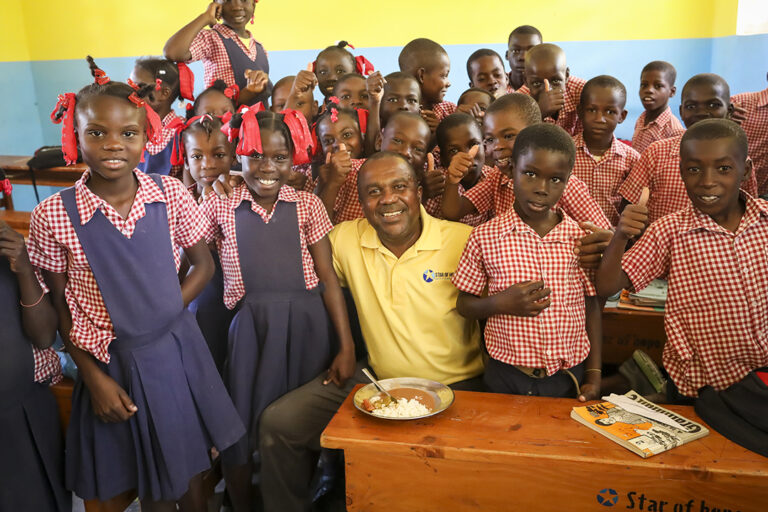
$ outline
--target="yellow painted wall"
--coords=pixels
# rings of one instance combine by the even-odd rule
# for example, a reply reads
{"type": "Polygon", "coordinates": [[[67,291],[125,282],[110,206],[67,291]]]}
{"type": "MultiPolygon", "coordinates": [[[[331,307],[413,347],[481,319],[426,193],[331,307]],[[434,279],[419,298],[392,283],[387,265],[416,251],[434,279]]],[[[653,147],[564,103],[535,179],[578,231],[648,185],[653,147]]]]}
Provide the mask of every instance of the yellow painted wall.
{"type": "MultiPolygon", "coordinates": [[[[480,44],[503,41],[513,27],[523,23],[538,26],[549,41],[565,41],[704,38],[734,35],[736,26],[738,0],[551,0],[547,1],[479,0],[344,0],[262,0],[256,5],[257,23],[253,27],[255,35],[270,50],[294,50],[320,48],[343,38],[360,47],[401,46],[414,37],[429,37],[443,44],[480,44]]],[[[0,19],[4,20],[4,29],[0,34],[0,61],[79,59],[87,52],[99,57],[125,57],[159,53],[170,35],[205,9],[208,2],[193,0],[0,0],[0,19]]]]}

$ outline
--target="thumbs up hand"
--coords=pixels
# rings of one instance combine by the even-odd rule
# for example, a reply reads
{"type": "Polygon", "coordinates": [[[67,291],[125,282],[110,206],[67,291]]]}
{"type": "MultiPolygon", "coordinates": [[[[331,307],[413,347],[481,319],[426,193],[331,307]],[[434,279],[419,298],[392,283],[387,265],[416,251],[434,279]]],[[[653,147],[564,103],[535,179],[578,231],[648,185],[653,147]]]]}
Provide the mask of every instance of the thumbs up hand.
{"type": "Polygon", "coordinates": [[[435,163],[433,153],[428,153],[427,158],[427,168],[422,185],[424,198],[429,199],[442,195],[445,188],[445,177],[441,171],[435,169],[435,163]]]}
{"type": "Polygon", "coordinates": [[[537,99],[543,118],[549,117],[560,111],[565,106],[564,92],[564,88],[558,87],[553,89],[550,85],[549,80],[544,79],[544,90],[540,92],[537,99]]]}
{"type": "Polygon", "coordinates": [[[460,183],[474,163],[474,159],[479,149],[479,145],[475,145],[467,152],[459,152],[454,155],[451,160],[448,169],[448,174],[447,179],[449,184],[454,185],[460,183]]]}
{"type": "Polygon", "coordinates": [[[640,236],[648,225],[648,209],[646,205],[648,201],[650,192],[648,187],[644,187],[639,200],[636,204],[630,204],[625,207],[621,215],[615,234],[628,240],[640,236]]]}

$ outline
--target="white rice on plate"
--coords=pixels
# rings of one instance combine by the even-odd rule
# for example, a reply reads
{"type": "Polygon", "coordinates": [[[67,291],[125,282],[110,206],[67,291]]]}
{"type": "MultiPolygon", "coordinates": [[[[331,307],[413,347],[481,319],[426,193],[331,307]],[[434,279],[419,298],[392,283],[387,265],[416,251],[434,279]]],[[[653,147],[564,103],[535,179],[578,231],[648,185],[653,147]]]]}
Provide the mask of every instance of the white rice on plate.
{"type": "MultiPolygon", "coordinates": [[[[396,402],[392,402],[385,406],[379,408],[375,408],[371,413],[376,416],[382,417],[399,418],[404,418],[422,416],[429,414],[431,412],[429,408],[416,399],[399,398],[396,402]]],[[[373,403],[379,397],[375,397],[370,400],[373,403]]]]}

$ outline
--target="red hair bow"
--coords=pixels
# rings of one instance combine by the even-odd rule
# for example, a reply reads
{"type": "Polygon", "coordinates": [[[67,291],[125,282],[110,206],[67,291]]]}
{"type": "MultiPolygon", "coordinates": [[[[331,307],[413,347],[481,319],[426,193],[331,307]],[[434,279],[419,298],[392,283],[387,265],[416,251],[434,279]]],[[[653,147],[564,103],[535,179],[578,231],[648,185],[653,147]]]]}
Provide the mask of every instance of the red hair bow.
{"type": "Polygon", "coordinates": [[[362,135],[366,135],[365,134],[367,130],[367,126],[369,111],[366,109],[361,108],[357,108],[356,110],[358,117],[359,125],[362,135]]]}
{"type": "Polygon", "coordinates": [[[128,78],[126,82],[126,83],[136,91],[138,91],[140,88],[132,79],[128,78]]]}
{"type": "Polygon", "coordinates": [[[193,93],[194,87],[194,75],[191,69],[183,62],[178,62],[177,66],[179,74],[179,78],[180,94],[182,98],[190,101],[194,101],[194,97],[193,93]]]}
{"type": "Polygon", "coordinates": [[[236,103],[239,97],[240,90],[238,84],[233,84],[225,89],[223,92],[225,96],[229,98],[236,103]]]}
{"type": "Polygon", "coordinates": [[[263,152],[260,130],[256,116],[256,109],[244,109],[242,116],[242,123],[239,132],[239,141],[237,146],[236,153],[243,156],[251,156],[254,152],[261,153],[263,152]]]}
{"type": "Polygon", "coordinates": [[[333,107],[329,110],[331,111],[330,118],[332,123],[336,123],[338,120],[338,110],[334,107],[333,107]]]}
{"type": "Polygon", "coordinates": [[[281,112],[284,116],[284,121],[288,127],[290,132],[294,148],[293,165],[299,165],[306,164],[311,162],[310,155],[314,154],[315,146],[315,142],[310,131],[306,118],[302,113],[292,109],[286,109],[281,112]]]}
{"type": "Polygon", "coordinates": [[[162,79],[158,78],[155,81],[155,90],[158,91],[162,89],[162,85],[163,83],[162,79]]]}
{"type": "Polygon", "coordinates": [[[102,70],[98,68],[93,71],[94,75],[95,83],[99,84],[100,85],[104,85],[110,82],[111,80],[106,74],[103,70],[102,70]]]}
{"type": "Polygon", "coordinates": [[[179,118],[175,118],[165,127],[175,129],[172,152],[170,162],[172,165],[177,166],[184,164],[184,148],[181,139],[182,133],[193,124],[204,118],[212,119],[209,113],[199,116],[194,116],[185,123],[179,118]]]}
{"type": "Polygon", "coordinates": [[[11,195],[13,187],[10,181],[6,176],[4,172],[0,168],[0,192],[3,192],[7,196],[11,195]]]}
{"type": "Polygon", "coordinates": [[[361,55],[355,57],[355,61],[356,67],[357,72],[364,76],[367,76],[375,71],[373,64],[366,58],[361,55]]]}
{"type": "Polygon", "coordinates": [[[128,100],[135,104],[139,108],[144,108],[146,112],[147,126],[147,135],[149,142],[155,142],[160,137],[162,128],[162,123],[157,113],[142,99],[134,92],[128,98],[128,100]]]}
{"type": "Polygon", "coordinates": [[[74,127],[74,114],[76,102],[76,97],[75,93],[67,93],[62,95],[58,95],[56,106],[51,114],[51,119],[55,124],[62,123],[62,150],[66,165],[72,165],[76,163],[77,159],[77,142],[74,127]]]}

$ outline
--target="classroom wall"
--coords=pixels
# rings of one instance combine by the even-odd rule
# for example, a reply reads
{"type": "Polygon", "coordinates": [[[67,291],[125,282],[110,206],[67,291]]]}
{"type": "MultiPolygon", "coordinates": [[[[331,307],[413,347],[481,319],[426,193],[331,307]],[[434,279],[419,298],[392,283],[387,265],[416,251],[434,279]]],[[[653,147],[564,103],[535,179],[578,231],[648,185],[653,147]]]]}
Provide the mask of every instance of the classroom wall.
{"type": "MultiPolygon", "coordinates": [[[[352,3],[329,0],[321,4],[307,0],[261,0],[256,7],[257,19],[251,30],[269,51],[272,79],[294,73],[313,60],[318,50],[342,38],[350,41],[383,72],[396,71],[399,48],[417,35],[432,38],[445,46],[452,60],[451,88],[446,99],[455,101],[468,84],[465,66],[467,57],[477,48],[490,47],[503,55],[509,30],[522,23],[535,25],[543,32],[545,41],[558,43],[565,49],[572,74],[585,78],[608,72],[623,81],[628,89],[628,120],[616,130],[619,137],[630,138],[634,121],[642,109],[636,92],[640,68],[650,60],[668,60],[678,68],[678,88],[693,74],[708,71],[719,73],[728,79],[733,92],[764,89],[768,48],[767,34],[736,36],[738,0],[647,0],[643,2],[612,0],[554,0],[544,3],[480,0],[476,2],[391,0],[385,3],[369,0],[352,3]]],[[[183,0],[116,2],[97,0],[38,1],[4,0],[0,3],[0,19],[6,20],[4,32],[0,32],[0,94],[5,122],[0,125],[0,154],[30,154],[43,144],[59,144],[60,130],[48,120],[58,93],[76,90],[92,80],[83,56],[90,53],[111,77],[123,79],[129,75],[136,56],[159,55],[168,36],[205,9],[207,2],[183,0]]],[[[34,199],[20,187],[16,194],[19,209],[34,207],[34,199]]],[[[202,65],[191,66],[199,78],[197,89],[202,87],[202,65]]]]}

